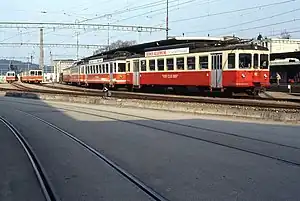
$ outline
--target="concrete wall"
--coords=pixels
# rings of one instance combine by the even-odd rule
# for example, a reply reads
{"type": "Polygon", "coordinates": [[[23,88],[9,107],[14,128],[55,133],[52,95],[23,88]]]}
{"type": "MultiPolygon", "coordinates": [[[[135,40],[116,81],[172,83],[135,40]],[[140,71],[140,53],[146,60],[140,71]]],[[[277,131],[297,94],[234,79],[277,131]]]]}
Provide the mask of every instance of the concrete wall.
{"type": "Polygon", "coordinates": [[[68,59],[66,60],[56,60],[52,61],[54,62],[54,77],[53,81],[56,82],[60,81],[59,80],[59,76],[61,72],[62,73],[64,69],[71,66],[75,61],[76,60],[68,59]]]}

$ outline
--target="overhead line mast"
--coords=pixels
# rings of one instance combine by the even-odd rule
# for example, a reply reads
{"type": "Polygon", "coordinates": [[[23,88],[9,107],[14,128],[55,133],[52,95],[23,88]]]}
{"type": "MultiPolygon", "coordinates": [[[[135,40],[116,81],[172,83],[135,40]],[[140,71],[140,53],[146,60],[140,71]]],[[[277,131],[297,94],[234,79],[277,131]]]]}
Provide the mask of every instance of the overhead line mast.
{"type": "Polygon", "coordinates": [[[166,38],[168,41],[169,35],[169,0],[166,0],[167,6],[166,4],[167,9],[166,18],[166,38]]]}

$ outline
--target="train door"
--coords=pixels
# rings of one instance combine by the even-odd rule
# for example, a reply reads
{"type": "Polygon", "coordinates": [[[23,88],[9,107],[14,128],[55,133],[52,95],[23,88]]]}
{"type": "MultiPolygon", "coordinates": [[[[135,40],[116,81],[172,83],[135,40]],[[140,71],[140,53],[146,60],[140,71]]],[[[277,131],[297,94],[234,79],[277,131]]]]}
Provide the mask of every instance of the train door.
{"type": "Polygon", "coordinates": [[[131,77],[131,73],[130,75],[131,69],[130,70],[131,66],[131,65],[130,61],[126,61],[126,84],[132,84],[131,81],[132,83],[131,77]]]}
{"type": "Polygon", "coordinates": [[[140,73],[139,60],[134,60],[133,63],[133,84],[135,87],[139,87],[140,85],[140,73]]]}
{"type": "Polygon", "coordinates": [[[211,57],[212,68],[211,71],[211,87],[214,88],[222,88],[222,74],[223,70],[222,65],[222,54],[212,54],[211,57]]]}
{"type": "Polygon", "coordinates": [[[114,65],[116,65],[115,62],[110,62],[109,77],[109,81],[111,85],[113,82],[113,77],[114,69],[114,65]]]}

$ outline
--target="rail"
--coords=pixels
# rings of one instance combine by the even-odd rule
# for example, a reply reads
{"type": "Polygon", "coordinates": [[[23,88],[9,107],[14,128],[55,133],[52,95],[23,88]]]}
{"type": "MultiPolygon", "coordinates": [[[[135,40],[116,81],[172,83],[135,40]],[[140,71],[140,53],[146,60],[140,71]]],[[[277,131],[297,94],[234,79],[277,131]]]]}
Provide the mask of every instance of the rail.
{"type": "MultiPolygon", "coordinates": [[[[262,108],[295,109],[300,110],[300,103],[299,105],[300,100],[295,99],[290,101],[282,99],[263,99],[259,100],[243,99],[221,98],[202,97],[190,96],[168,95],[160,94],[156,94],[140,93],[126,92],[114,91],[110,94],[112,98],[121,99],[136,99],[143,100],[160,101],[181,102],[194,103],[219,104],[237,106],[244,106],[262,108]],[[291,101],[297,102],[293,104],[291,101]]],[[[23,92],[44,94],[61,95],[65,95],[79,97],[97,97],[101,98],[105,94],[101,91],[97,92],[89,92],[69,91],[59,91],[39,89],[24,87],[23,90],[19,83],[17,85],[21,88],[13,90],[7,89],[4,91],[16,91],[20,92],[20,89],[23,92]]]]}
{"type": "Polygon", "coordinates": [[[4,118],[0,116],[0,121],[12,132],[21,145],[25,152],[28,157],[41,188],[45,198],[48,201],[54,201],[59,200],[57,196],[54,192],[53,188],[39,160],[35,153],[27,141],[19,131],[8,121],[4,118]]]}

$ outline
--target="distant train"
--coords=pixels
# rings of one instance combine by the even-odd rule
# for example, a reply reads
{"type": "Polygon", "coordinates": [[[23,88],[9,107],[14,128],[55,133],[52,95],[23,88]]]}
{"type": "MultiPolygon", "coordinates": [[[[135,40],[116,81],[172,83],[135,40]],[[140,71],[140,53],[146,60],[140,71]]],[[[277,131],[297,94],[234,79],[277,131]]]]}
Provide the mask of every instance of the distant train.
{"type": "Polygon", "coordinates": [[[42,70],[28,70],[30,71],[25,71],[21,73],[20,74],[20,81],[26,83],[41,83],[43,81],[43,77],[42,70]]]}
{"type": "Polygon", "coordinates": [[[18,78],[15,71],[9,71],[6,73],[6,77],[5,75],[6,82],[11,83],[16,82],[14,81],[18,81],[18,78]]]}
{"type": "Polygon", "coordinates": [[[158,87],[171,88],[180,91],[185,90],[189,87],[196,87],[201,91],[205,91],[244,92],[251,94],[256,94],[265,88],[270,86],[269,79],[269,50],[261,46],[250,44],[236,44],[234,45],[225,45],[220,47],[188,48],[174,48],[166,46],[158,50],[147,51],[143,54],[122,57],[108,58],[99,58],[86,62],[76,63],[72,66],[63,70],[62,79],[64,83],[69,83],[81,85],[108,85],[113,88],[126,87],[130,90],[135,89],[153,89],[158,87]]]}

